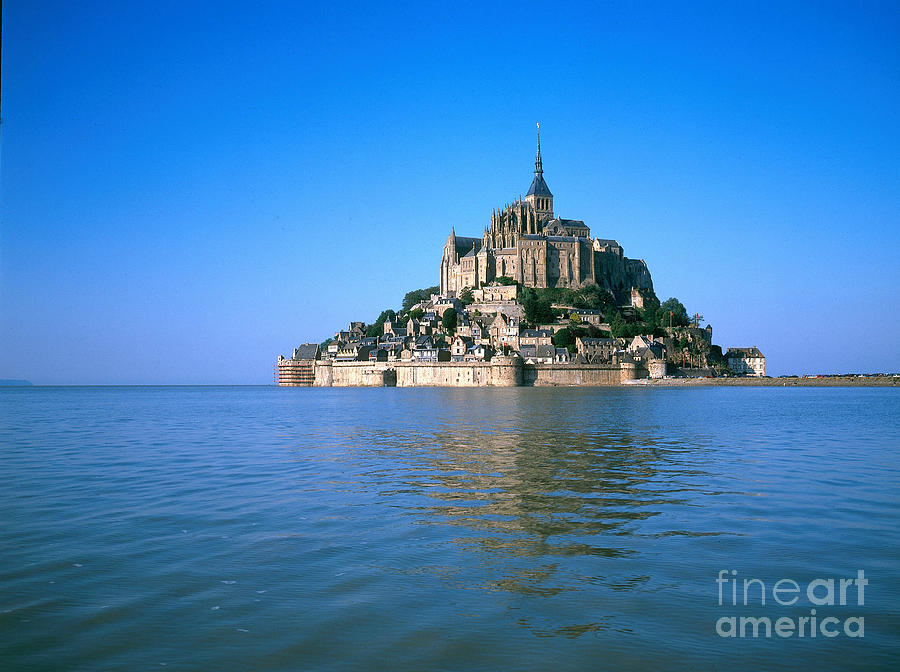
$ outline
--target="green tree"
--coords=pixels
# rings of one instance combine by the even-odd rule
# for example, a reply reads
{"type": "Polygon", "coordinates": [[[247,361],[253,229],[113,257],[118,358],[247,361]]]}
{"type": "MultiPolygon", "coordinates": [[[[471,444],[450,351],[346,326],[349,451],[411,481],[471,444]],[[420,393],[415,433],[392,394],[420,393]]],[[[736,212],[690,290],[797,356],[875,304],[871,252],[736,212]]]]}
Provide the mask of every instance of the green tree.
{"type": "Polygon", "coordinates": [[[334,338],[328,338],[321,342],[319,346],[321,351],[325,351],[329,345],[333,342],[334,338]]]}
{"type": "Polygon", "coordinates": [[[571,331],[567,328],[557,331],[552,338],[552,342],[555,347],[562,348],[568,348],[574,344],[575,340],[571,331]]]}
{"type": "Polygon", "coordinates": [[[579,325],[582,321],[581,317],[575,312],[572,312],[569,317],[570,321],[579,325]]]}
{"type": "Polygon", "coordinates": [[[618,338],[622,338],[627,337],[628,326],[624,319],[618,311],[612,311],[607,319],[613,337],[618,338]]]}
{"type": "Polygon", "coordinates": [[[474,301],[473,292],[471,287],[465,287],[460,291],[459,299],[463,305],[471,305],[474,301]]]}
{"type": "Polygon", "coordinates": [[[448,308],[443,314],[441,322],[445,330],[451,335],[455,333],[458,319],[457,311],[453,308],[448,308]]]}
{"type": "Polygon", "coordinates": [[[534,298],[523,303],[526,320],[530,323],[536,326],[542,324],[553,322],[555,319],[555,315],[549,300],[534,298]]]}
{"type": "Polygon", "coordinates": [[[368,337],[378,336],[383,334],[383,326],[386,321],[394,321],[396,318],[396,312],[391,309],[386,309],[380,313],[374,324],[368,325],[366,332],[368,337]]]}
{"type": "Polygon", "coordinates": [[[500,285],[506,286],[518,284],[516,280],[508,276],[499,276],[495,278],[495,282],[500,285]]]}
{"type": "Polygon", "coordinates": [[[640,320],[651,330],[646,333],[650,333],[658,327],[658,307],[651,306],[639,311],[640,320]]]}
{"type": "Polygon", "coordinates": [[[420,320],[424,313],[423,309],[419,308],[410,311],[408,315],[409,319],[416,320],[416,321],[420,320]]]}
{"type": "Polygon", "coordinates": [[[412,306],[418,303],[429,299],[432,294],[437,294],[440,290],[439,285],[426,288],[413,290],[405,294],[402,305],[402,309],[405,313],[410,310],[412,306]]]}
{"type": "Polygon", "coordinates": [[[581,308],[598,309],[604,312],[615,307],[614,297],[609,291],[602,288],[595,284],[589,284],[578,290],[578,297],[575,302],[576,307],[581,308]]]}
{"type": "Polygon", "coordinates": [[[657,312],[657,323],[664,327],[672,326],[674,327],[687,326],[691,323],[685,307],[677,298],[671,297],[662,303],[657,312]]]}

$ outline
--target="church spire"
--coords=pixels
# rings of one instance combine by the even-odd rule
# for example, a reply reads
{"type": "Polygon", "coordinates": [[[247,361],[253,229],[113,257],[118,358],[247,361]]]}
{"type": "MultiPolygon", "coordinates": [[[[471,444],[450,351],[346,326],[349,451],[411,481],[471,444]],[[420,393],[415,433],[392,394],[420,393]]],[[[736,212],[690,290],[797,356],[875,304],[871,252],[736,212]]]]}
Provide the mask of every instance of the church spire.
{"type": "Polygon", "coordinates": [[[537,127],[537,148],[535,160],[535,165],[534,178],[524,200],[531,205],[537,217],[538,222],[544,222],[553,218],[553,196],[543,177],[543,172],[540,142],[540,125],[538,122],[537,127]]]}

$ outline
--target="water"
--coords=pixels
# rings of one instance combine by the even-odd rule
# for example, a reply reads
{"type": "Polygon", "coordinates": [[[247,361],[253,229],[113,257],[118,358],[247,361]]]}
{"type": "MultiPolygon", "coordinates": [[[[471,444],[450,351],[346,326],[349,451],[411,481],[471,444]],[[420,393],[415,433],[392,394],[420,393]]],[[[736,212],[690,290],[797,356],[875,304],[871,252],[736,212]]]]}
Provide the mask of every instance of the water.
{"type": "Polygon", "coordinates": [[[900,648],[900,394],[896,389],[734,388],[672,389],[397,389],[151,388],[45,388],[0,390],[0,667],[5,670],[278,670],[895,669],[900,648]],[[818,617],[864,618],[864,637],[769,637],[721,638],[716,632],[717,619],[730,616],[809,617],[812,606],[805,595],[792,607],[772,603],[771,585],[785,577],[805,586],[815,578],[855,577],[861,569],[869,581],[860,606],[856,586],[848,589],[848,605],[817,606],[818,617]],[[752,589],[749,606],[732,606],[729,582],[718,605],[720,569],[763,580],[770,590],[765,607],[752,589]]]}

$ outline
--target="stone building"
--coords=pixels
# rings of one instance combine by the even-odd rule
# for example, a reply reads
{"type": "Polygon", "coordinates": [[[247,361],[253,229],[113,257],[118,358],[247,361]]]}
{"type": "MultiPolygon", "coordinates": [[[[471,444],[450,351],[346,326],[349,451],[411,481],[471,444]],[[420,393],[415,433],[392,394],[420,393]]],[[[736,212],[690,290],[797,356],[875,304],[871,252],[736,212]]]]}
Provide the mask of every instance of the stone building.
{"type": "Polygon", "coordinates": [[[736,373],[760,377],[765,376],[765,357],[757,347],[753,346],[748,348],[728,348],[725,355],[729,368],[736,373]]]}
{"type": "Polygon", "coordinates": [[[589,227],[581,220],[565,219],[555,215],[553,196],[543,176],[540,140],[538,135],[534,177],[526,196],[492,212],[490,223],[480,238],[457,236],[452,228],[445,245],[440,265],[440,290],[443,295],[457,295],[466,287],[480,289],[497,278],[506,276],[527,287],[562,287],[577,288],[587,284],[596,284],[615,293],[619,305],[631,305],[642,302],[642,295],[654,295],[651,275],[644,261],[626,258],[622,248],[615,240],[592,238],[589,227]]]}
{"type": "Polygon", "coordinates": [[[576,352],[584,357],[584,361],[590,363],[611,363],[616,352],[622,347],[618,340],[613,338],[600,338],[576,337],[576,352]]]}
{"type": "Polygon", "coordinates": [[[320,359],[320,350],[318,344],[305,343],[293,350],[292,358],[285,358],[279,354],[277,365],[277,383],[281,386],[310,386],[314,384],[315,378],[315,362],[320,359]]]}

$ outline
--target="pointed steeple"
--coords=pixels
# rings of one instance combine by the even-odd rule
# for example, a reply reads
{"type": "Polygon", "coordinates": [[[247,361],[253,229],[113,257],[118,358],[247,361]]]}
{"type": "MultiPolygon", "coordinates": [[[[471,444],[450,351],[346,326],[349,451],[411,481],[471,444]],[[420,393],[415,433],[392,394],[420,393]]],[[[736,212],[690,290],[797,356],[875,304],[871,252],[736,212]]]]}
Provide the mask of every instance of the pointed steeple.
{"type": "Polygon", "coordinates": [[[553,217],[553,196],[543,177],[543,172],[539,130],[540,127],[538,122],[537,143],[534,177],[529,189],[525,197],[525,201],[531,205],[540,221],[547,221],[553,217]]]}

